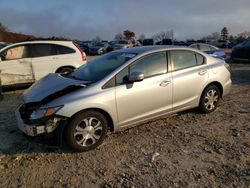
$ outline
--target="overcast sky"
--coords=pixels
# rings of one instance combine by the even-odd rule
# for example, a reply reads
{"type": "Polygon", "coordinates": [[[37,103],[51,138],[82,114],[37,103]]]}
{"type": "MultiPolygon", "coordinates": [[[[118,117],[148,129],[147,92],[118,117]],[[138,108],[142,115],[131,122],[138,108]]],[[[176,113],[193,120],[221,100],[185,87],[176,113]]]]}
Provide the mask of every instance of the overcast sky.
{"type": "Polygon", "coordinates": [[[220,30],[225,26],[228,28],[230,34],[236,34],[245,31],[250,31],[250,0],[176,0],[172,1],[162,0],[92,0],[88,1],[80,0],[42,0],[38,1],[34,0],[0,0],[0,21],[12,31],[46,37],[55,36],[63,36],[83,40],[93,39],[97,35],[104,39],[110,40],[114,38],[114,35],[127,29],[134,31],[138,37],[142,33],[149,37],[158,32],[173,29],[175,33],[175,38],[180,39],[193,38],[197,39],[201,37],[220,30]]]}

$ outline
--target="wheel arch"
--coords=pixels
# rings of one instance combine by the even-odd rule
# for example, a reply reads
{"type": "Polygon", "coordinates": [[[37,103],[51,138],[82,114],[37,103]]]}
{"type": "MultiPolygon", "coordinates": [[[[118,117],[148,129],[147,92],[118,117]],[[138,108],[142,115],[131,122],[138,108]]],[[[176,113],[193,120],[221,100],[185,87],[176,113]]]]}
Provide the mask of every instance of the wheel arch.
{"type": "Polygon", "coordinates": [[[62,66],[56,69],[55,73],[57,73],[61,70],[65,68],[69,68],[73,69],[77,68],[71,65],[65,65],[63,66],[62,66]]]}
{"type": "Polygon", "coordinates": [[[201,99],[201,97],[205,89],[210,86],[213,85],[217,86],[220,92],[220,98],[222,98],[223,94],[223,87],[221,83],[217,81],[213,81],[209,83],[203,88],[203,89],[200,95],[199,103],[201,99]]]}

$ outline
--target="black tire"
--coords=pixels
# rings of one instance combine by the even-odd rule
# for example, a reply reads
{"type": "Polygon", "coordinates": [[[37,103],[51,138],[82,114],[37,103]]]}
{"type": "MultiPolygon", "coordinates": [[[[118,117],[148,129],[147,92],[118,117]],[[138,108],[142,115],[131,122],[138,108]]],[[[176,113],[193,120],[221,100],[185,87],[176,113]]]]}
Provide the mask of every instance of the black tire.
{"type": "Polygon", "coordinates": [[[90,150],[95,148],[101,144],[105,138],[107,134],[108,128],[108,122],[104,115],[98,111],[90,110],[86,111],[80,112],[74,116],[72,120],[66,128],[65,131],[66,140],[68,145],[73,149],[78,152],[82,152],[90,150]],[[100,122],[101,126],[97,131],[94,127],[98,124],[98,120],[100,122]],[[90,125],[91,126],[87,126],[86,121],[90,122],[91,121],[87,118],[92,119],[90,125]],[[82,130],[84,130],[84,133],[79,134],[82,130]],[[86,129],[86,127],[90,127],[90,129],[86,129]],[[76,131],[77,127],[79,132],[76,131]],[[83,129],[79,131],[79,128],[83,129]],[[100,137],[97,140],[96,137],[100,137]],[[82,142],[81,144],[78,142],[82,142]]]}
{"type": "Polygon", "coordinates": [[[211,86],[206,87],[201,96],[199,107],[200,111],[203,113],[210,113],[214,111],[217,107],[219,103],[220,97],[221,96],[220,91],[218,87],[214,85],[209,85],[211,86]],[[213,94],[211,93],[216,92],[213,94]],[[210,96],[211,94],[211,98],[210,96]]]}
{"type": "Polygon", "coordinates": [[[72,67],[63,67],[59,69],[58,69],[56,73],[61,73],[66,74],[70,73],[74,71],[74,68],[72,67]]]}

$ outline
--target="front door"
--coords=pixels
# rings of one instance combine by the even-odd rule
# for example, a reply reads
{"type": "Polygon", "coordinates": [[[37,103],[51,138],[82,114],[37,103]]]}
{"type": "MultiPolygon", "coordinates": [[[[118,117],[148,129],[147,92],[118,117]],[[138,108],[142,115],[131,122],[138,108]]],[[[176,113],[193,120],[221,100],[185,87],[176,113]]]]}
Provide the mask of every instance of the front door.
{"type": "Polygon", "coordinates": [[[126,126],[154,117],[161,115],[168,112],[172,110],[172,82],[171,73],[167,73],[167,57],[166,52],[158,52],[143,57],[136,61],[119,73],[116,77],[116,83],[118,84],[116,87],[116,96],[117,110],[119,122],[120,126],[126,126]],[[133,72],[139,72],[143,73],[145,78],[143,81],[126,84],[126,80],[124,83],[124,77],[133,72]]]}

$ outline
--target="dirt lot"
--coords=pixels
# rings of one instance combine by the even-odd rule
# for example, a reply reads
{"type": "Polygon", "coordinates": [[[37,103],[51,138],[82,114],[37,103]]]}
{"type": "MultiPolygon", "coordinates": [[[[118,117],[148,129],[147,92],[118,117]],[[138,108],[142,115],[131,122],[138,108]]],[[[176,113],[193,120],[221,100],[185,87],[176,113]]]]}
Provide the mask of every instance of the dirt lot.
{"type": "Polygon", "coordinates": [[[206,115],[199,114],[196,109],[147,123],[123,132],[110,134],[100,147],[92,151],[84,153],[73,153],[66,148],[61,149],[46,146],[40,139],[27,138],[17,130],[13,111],[20,102],[21,91],[12,92],[4,94],[4,99],[0,104],[0,187],[126,187],[250,187],[250,64],[232,65],[232,73],[233,85],[231,94],[222,100],[218,109],[213,113],[206,115]]]}

